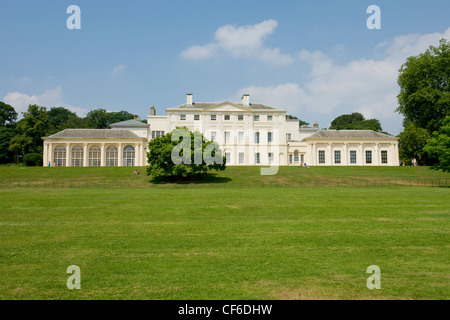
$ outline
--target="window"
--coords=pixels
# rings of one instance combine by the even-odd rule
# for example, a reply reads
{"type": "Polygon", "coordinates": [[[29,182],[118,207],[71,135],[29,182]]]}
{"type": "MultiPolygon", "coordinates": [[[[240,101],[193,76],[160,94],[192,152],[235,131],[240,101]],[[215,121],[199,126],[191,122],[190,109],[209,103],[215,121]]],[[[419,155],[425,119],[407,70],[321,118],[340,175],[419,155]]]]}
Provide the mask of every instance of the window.
{"type": "Polygon", "coordinates": [[[258,144],[260,143],[260,133],[259,132],[255,132],[255,143],[258,144]]]}
{"type": "Polygon", "coordinates": [[[186,115],[180,115],[180,120],[186,120],[186,115]]]}
{"type": "Polygon", "coordinates": [[[260,117],[259,115],[255,115],[254,117],[254,121],[259,121],[260,117]]]}
{"type": "Polygon", "coordinates": [[[244,164],[244,162],[245,158],[244,153],[239,153],[239,164],[244,164]]]}
{"type": "Polygon", "coordinates": [[[91,146],[89,150],[89,166],[92,167],[97,167],[101,166],[101,148],[98,146],[91,146]]]}
{"type": "Polygon", "coordinates": [[[258,164],[260,163],[260,153],[255,153],[255,163],[258,164]]]}
{"type": "Polygon", "coordinates": [[[350,153],[350,162],[351,164],[355,164],[357,163],[356,150],[351,150],[350,153]]]}
{"type": "Polygon", "coordinates": [[[268,159],[269,163],[272,163],[273,161],[273,153],[268,153],[268,159]]]}
{"type": "Polygon", "coordinates": [[[267,121],[272,121],[273,120],[273,116],[272,115],[268,115],[267,117],[267,121]]]}
{"type": "Polygon", "coordinates": [[[230,115],[224,115],[224,120],[230,120],[230,115]]]}
{"type": "Polygon", "coordinates": [[[388,162],[388,151],[381,151],[381,160],[382,164],[387,164],[388,162]]]}
{"type": "Polygon", "coordinates": [[[214,141],[216,138],[216,131],[211,131],[211,141],[214,141]]]}
{"type": "Polygon", "coordinates": [[[54,162],[55,166],[60,167],[65,167],[66,165],[66,148],[63,146],[57,146],[54,151],[54,162]]]}
{"type": "Polygon", "coordinates": [[[291,141],[291,133],[286,133],[286,139],[288,142],[291,141]]]}
{"type": "Polygon", "coordinates": [[[289,163],[292,164],[293,162],[293,155],[291,154],[289,154],[289,163]]]}
{"type": "Polygon", "coordinates": [[[194,120],[200,120],[200,115],[194,115],[194,120]]]}
{"type": "Polygon", "coordinates": [[[319,150],[318,152],[319,164],[325,164],[325,151],[323,150],[319,150]]]}
{"type": "Polygon", "coordinates": [[[216,120],[216,115],[211,115],[211,120],[214,121],[216,120]]]}
{"type": "Polygon", "coordinates": [[[239,131],[238,134],[238,143],[240,144],[244,143],[244,133],[243,131],[239,131]]]}
{"type": "Polygon", "coordinates": [[[299,154],[298,150],[295,150],[294,155],[294,164],[298,164],[299,162],[299,154]]]}
{"type": "Polygon", "coordinates": [[[135,149],[133,146],[129,145],[128,145],[124,147],[123,152],[123,166],[134,166],[135,164],[135,149]]]}
{"type": "Polygon", "coordinates": [[[300,155],[301,159],[301,163],[303,164],[304,162],[304,154],[302,154],[300,155]]]}
{"type": "Polygon", "coordinates": [[[272,143],[273,141],[273,133],[272,132],[268,132],[268,143],[272,143]]]}
{"type": "Polygon", "coordinates": [[[152,139],[159,137],[164,135],[164,131],[152,131],[152,139]]]}
{"type": "Polygon", "coordinates": [[[108,146],[106,150],[106,166],[113,167],[119,166],[118,165],[118,148],[115,146],[108,146]]]}
{"type": "Polygon", "coordinates": [[[341,151],[335,150],[334,153],[334,163],[337,164],[341,164],[341,151]]]}
{"type": "Polygon", "coordinates": [[[243,121],[244,119],[244,115],[238,115],[238,121],[243,121]]]}
{"type": "Polygon", "coordinates": [[[368,150],[367,149],[365,153],[366,157],[366,164],[371,164],[372,162],[372,151],[368,150]]]}
{"type": "Polygon", "coordinates": [[[72,148],[72,167],[79,167],[83,166],[84,151],[83,147],[79,146],[76,146],[72,148]]]}
{"type": "Polygon", "coordinates": [[[226,164],[229,164],[231,161],[231,153],[227,152],[225,154],[226,160],[226,164]]]}
{"type": "Polygon", "coordinates": [[[231,135],[229,131],[225,131],[224,139],[224,143],[227,144],[227,143],[231,143],[231,135]]]}

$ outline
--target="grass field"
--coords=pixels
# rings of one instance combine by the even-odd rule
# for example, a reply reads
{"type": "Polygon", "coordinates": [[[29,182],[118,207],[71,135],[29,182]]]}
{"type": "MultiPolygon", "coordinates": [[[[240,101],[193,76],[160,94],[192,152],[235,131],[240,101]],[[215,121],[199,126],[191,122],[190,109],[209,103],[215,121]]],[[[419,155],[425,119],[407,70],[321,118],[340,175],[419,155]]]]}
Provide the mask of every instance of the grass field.
{"type": "Polygon", "coordinates": [[[450,299],[450,240],[450,188],[399,185],[395,181],[420,181],[431,178],[442,181],[449,178],[447,174],[419,167],[375,168],[280,168],[279,176],[261,177],[258,168],[229,168],[206,183],[175,184],[152,184],[144,174],[132,177],[130,168],[38,168],[0,167],[0,180],[15,182],[0,186],[1,207],[0,220],[0,299],[450,299]],[[81,290],[68,290],[66,269],[70,264],[81,267],[81,290]],[[366,287],[367,269],[372,264],[381,268],[381,290],[370,290],[366,287]],[[346,184],[342,187],[306,187],[297,181],[358,181],[357,185],[346,184]],[[380,183],[373,185],[366,181],[391,181],[391,186],[380,183]],[[62,186],[49,183],[53,180],[71,182],[62,186]],[[122,181],[127,188],[119,188],[122,181]],[[288,187],[290,182],[298,188],[288,187]]]}

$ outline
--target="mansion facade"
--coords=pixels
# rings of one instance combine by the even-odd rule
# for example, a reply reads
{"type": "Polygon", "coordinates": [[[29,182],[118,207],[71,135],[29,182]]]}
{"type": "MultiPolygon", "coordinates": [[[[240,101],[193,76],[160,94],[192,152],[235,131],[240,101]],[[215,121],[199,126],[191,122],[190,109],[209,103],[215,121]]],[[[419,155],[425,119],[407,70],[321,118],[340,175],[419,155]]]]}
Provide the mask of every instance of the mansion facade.
{"type": "Polygon", "coordinates": [[[146,166],[148,142],[155,138],[173,131],[177,127],[186,127],[192,131],[199,131],[208,139],[216,141],[227,160],[227,165],[281,165],[285,166],[305,164],[311,166],[399,166],[398,138],[369,130],[320,130],[317,122],[312,126],[299,126],[299,120],[286,119],[286,111],[261,104],[251,104],[249,94],[243,94],[241,103],[222,102],[218,103],[194,103],[192,94],[187,94],[185,104],[172,108],[166,109],[166,115],[158,116],[152,105],[146,124],[137,119],[111,124],[111,129],[67,129],[44,138],[43,166],[146,166]]]}

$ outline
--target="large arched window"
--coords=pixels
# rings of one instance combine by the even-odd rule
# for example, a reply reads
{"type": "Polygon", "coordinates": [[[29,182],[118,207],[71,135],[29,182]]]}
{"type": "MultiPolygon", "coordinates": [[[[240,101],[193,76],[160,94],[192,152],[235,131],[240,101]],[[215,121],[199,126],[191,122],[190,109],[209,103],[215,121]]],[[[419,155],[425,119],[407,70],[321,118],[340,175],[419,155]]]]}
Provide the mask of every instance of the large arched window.
{"type": "Polygon", "coordinates": [[[123,152],[123,166],[134,166],[135,164],[135,149],[133,146],[129,145],[128,145],[124,147],[123,152]]]}
{"type": "Polygon", "coordinates": [[[89,150],[89,166],[92,167],[97,167],[101,166],[101,148],[98,146],[91,146],[89,150]]]}
{"type": "Polygon", "coordinates": [[[55,166],[60,167],[65,167],[66,165],[66,148],[63,146],[57,146],[54,150],[54,162],[55,166]]]}
{"type": "Polygon", "coordinates": [[[112,166],[110,167],[118,166],[118,148],[115,146],[108,146],[106,150],[106,166],[112,166]]]}
{"type": "Polygon", "coordinates": [[[82,146],[74,146],[72,149],[72,167],[79,167],[83,166],[83,164],[84,150],[82,146]]]}

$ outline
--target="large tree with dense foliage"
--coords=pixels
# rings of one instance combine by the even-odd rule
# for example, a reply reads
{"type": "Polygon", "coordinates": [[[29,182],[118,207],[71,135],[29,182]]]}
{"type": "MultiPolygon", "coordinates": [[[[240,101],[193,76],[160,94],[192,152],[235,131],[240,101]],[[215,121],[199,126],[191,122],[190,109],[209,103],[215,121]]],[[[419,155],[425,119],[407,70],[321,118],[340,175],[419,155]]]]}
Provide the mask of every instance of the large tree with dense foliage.
{"type": "Polygon", "coordinates": [[[159,179],[174,177],[177,178],[191,178],[196,175],[203,174],[212,169],[220,171],[225,170],[226,160],[216,142],[207,140],[200,132],[191,132],[184,127],[176,129],[172,132],[156,138],[149,142],[149,149],[147,154],[148,160],[147,174],[159,179]]]}
{"type": "Polygon", "coordinates": [[[86,121],[79,117],[73,112],[63,107],[53,107],[48,111],[49,125],[49,133],[52,134],[68,128],[83,128],[87,127],[86,121]]]}
{"type": "Polygon", "coordinates": [[[364,116],[361,113],[355,112],[351,114],[346,114],[339,116],[332,121],[329,129],[340,130],[371,130],[381,132],[382,128],[380,122],[376,119],[372,119],[366,120],[364,116]]]}
{"type": "Polygon", "coordinates": [[[410,122],[414,122],[418,127],[427,129],[429,133],[439,130],[444,118],[450,115],[450,42],[442,38],[439,47],[430,46],[427,51],[417,56],[409,57],[406,62],[399,71],[398,83],[400,87],[400,92],[398,96],[398,101],[399,105],[396,111],[400,113],[404,116],[404,125],[410,122]]]}
{"type": "Polygon", "coordinates": [[[450,116],[447,116],[444,120],[440,129],[440,130],[433,133],[433,137],[428,140],[427,144],[424,149],[428,154],[437,158],[439,162],[433,166],[436,169],[441,169],[446,172],[450,172],[450,116]]]}
{"type": "Polygon", "coordinates": [[[400,133],[399,138],[399,148],[400,158],[404,160],[408,163],[412,158],[416,158],[419,164],[430,164],[430,160],[424,148],[427,143],[427,141],[431,136],[427,130],[419,127],[414,124],[413,122],[408,123],[403,132],[400,133]]]}
{"type": "Polygon", "coordinates": [[[45,107],[41,107],[36,105],[29,105],[27,112],[23,113],[23,118],[17,123],[16,128],[17,135],[11,139],[11,143],[9,149],[17,155],[23,155],[29,153],[42,153],[43,149],[43,143],[42,138],[48,133],[48,114],[45,107]]]}
{"type": "Polygon", "coordinates": [[[86,120],[89,126],[89,127],[99,129],[105,129],[109,127],[109,125],[115,123],[132,119],[136,116],[126,111],[112,112],[108,112],[104,109],[96,109],[89,112],[86,117],[86,120]]]}
{"type": "Polygon", "coordinates": [[[18,116],[15,110],[12,106],[0,101],[0,126],[2,126],[11,127],[15,122],[18,116]]]}

